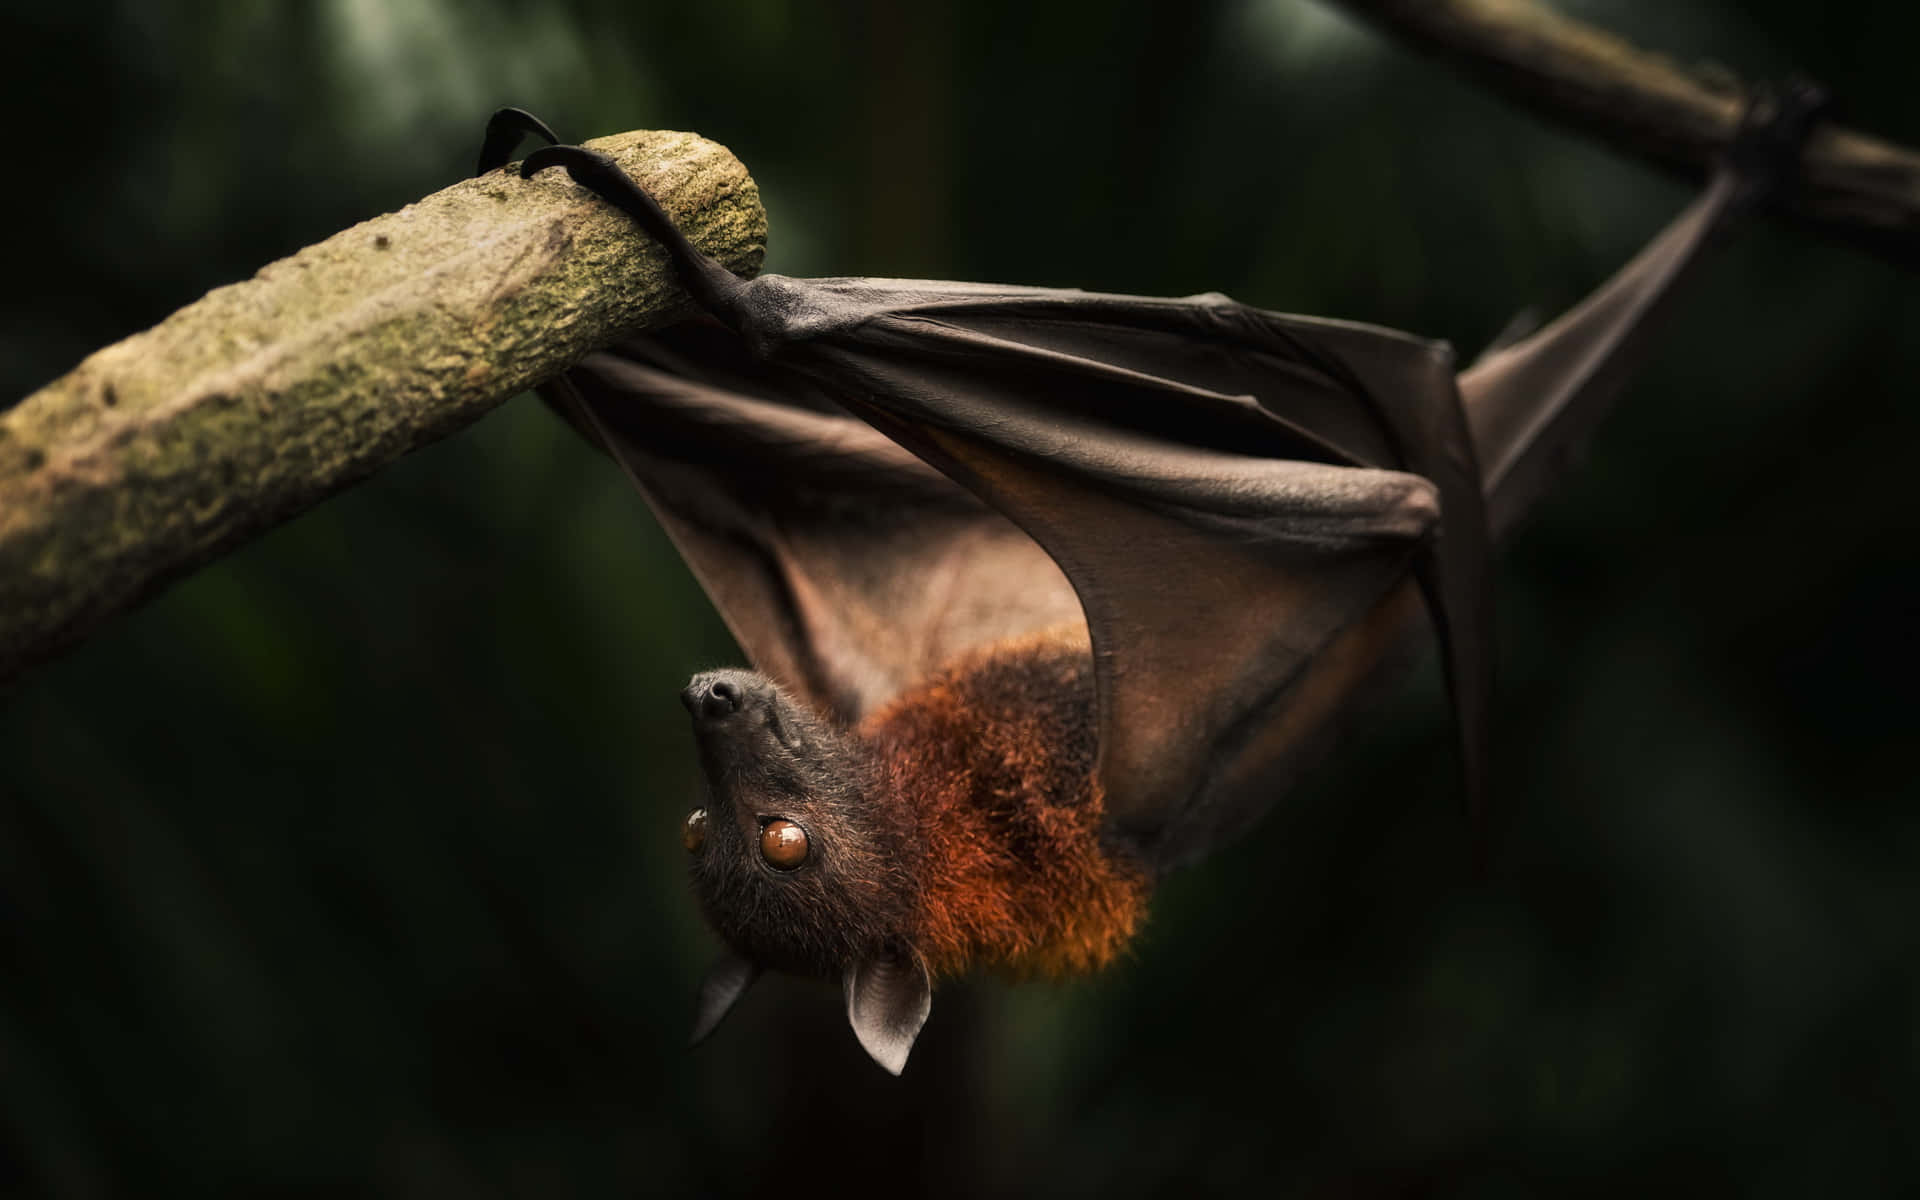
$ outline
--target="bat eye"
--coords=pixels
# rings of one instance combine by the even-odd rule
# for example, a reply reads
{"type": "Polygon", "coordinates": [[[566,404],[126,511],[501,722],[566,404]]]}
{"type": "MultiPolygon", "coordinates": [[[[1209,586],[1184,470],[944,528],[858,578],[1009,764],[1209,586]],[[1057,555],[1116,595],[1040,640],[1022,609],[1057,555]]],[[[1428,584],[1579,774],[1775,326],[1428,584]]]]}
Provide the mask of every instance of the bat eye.
{"type": "Polygon", "coordinates": [[[698,808],[691,811],[684,820],[682,831],[683,844],[689,853],[698,852],[705,843],[707,831],[707,815],[705,809],[698,808]]]}
{"type": "Polygon", "coordinates": [[[782,819],[778,819],[768,823],[761,832],[761,852],[766,862],[777,870],[787,871],[795,869],[805,861],[809,851],[808,836],[798,824],[782,819]]]}

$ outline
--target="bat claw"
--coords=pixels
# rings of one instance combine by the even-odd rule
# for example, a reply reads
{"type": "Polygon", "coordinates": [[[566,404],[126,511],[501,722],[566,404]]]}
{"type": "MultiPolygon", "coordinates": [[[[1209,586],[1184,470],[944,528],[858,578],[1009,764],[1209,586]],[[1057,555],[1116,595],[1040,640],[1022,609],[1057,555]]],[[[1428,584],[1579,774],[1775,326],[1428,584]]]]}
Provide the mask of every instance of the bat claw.
{"type": "Polygon", "coordinates": [[[482,175],[506,165],[523,138],[530,134],[554,144],[562,140],[546,123],[525,110],[512,107],[503,107],[492,114],[487,123],[475,174],[482,175]]]}
{"type": "Polygon", "coordinates": [[[564,167],[574,181],[621,210],[668,251],[681,283],[699,304],[731,323],[742,282],[723,266],[694,247],[655,200],[607,154],[580,146],[555,144],[537,150],[523,161],[519,170],[524,179],[551,167],[564,167]]]}
{"type": "Polygon", "coordinates": [[[1725,155],[1726,165],[1740,177],[1749,203],[1761,203],[1775,194],[1797,174],[1802,148],[1812,127],[1831,106],[1831,95],[1813,80],[1795,76],[1779,84],[1762,84],[1750,89],[1747,105],[1725,155]]]}
{"type": "Polygon", "coordinates": [[[551,167],[564,167],[574,180],[612,202],[618,203],[610,193],[618,186],[611,181],[624,181],[631,184],[611,157],[601,152],[570,144],[554,144],[536,150],[521,163],[520,174],[525,179],[551,167]]]}

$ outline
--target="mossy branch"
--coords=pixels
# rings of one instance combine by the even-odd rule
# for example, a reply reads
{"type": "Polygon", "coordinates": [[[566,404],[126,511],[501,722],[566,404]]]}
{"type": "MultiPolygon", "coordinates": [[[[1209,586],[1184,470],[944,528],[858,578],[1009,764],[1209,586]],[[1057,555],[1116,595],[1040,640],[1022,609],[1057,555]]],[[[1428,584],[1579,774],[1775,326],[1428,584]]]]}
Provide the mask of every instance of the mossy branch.
{"type": "MultiPolygon", "coordinates": [[[[0,416],[0,679],[52,653],[180,574],[314,504],[416,447],[448,434],[626,332],[666,322],[686,304],[661,252],[607,206],[554,170],[527,182],[505,171],[466,181],[273,263],[245,282],[216,289],[148,331],[106,348],[0,416]]],[[[744,275],[759,269],[766,224],[756,186],[726,149],[687,133],[636,132],[595,141],[650,190],[700,247],[744,275]]]]}
{"type": "MultiPolygon", "coordinates": [[[[1743,85],[1722,68],[1693,70],[1560,14],[1533,0],[1337,0],[1342,5],[1401,40],[1454,61],[1478,79],[1523,100],[1532,111],[1560,120],[1661,166],[1695,176],[1704,175],[1733,134],[1745,102],[1743,85]]],[[[1803,224],[1910,265],[1920,265],[1920,152],[1827,123],[1812,131],[1797,178],[1776,204],[1803,224]]]]}

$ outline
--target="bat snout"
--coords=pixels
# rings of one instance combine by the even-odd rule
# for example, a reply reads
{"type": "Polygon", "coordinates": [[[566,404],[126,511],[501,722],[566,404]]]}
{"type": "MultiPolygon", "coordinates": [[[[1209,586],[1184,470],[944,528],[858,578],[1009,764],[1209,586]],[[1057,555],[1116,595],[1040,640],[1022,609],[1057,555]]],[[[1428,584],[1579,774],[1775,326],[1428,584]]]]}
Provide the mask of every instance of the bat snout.
{"type": "Polygon", "coordinates": [[[713,719],[721,719],[739,710],[742,700],[739,687],[728,680],[690,685],[682,693],[682,702],[693,715],[713,719]]]}
{"type": "Polygon", "coordinates": [[[749,672],[733,670],[707,672],[696,676],[681,693],[681,702],[699,724],[722,722],[738,713],[751,709],[764,702],[768,689],[749,672]]]}

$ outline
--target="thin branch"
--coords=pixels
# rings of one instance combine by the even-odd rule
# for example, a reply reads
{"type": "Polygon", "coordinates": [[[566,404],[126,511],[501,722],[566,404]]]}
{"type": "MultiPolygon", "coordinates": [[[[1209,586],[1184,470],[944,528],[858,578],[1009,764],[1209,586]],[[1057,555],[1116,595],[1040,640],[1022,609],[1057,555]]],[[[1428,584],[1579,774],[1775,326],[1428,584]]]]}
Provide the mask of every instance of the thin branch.
{"type": "MultiPolygon", "coordinates": [[[[673,316],[685,302],[661,255],[625,218],[555,171],[528,182],[499,172],[455,185],[265,267],[251,280],[215,290],[148,331],[106,348],[0,416],[0,679],[52,653],[179,574],[312,505],[411,450],[460,428],[598,346],[673,316]]],[[[645,184],[700,246],[739,272],[759,269],[766,220],[752,179],[725,148],[685,133],[639,132],[593,142],[645,184]]]]}
{"type": "MultiPolygon", "coordinates": [[[[1703,176],[1733,133],[1745,100],[1742,86],[1723,71],[1696,72],[1527,0],[1336,0],[1399,39],[1453,61],[1478,78],[1526,102],[1528,106],[1664,167],[1703,176]]],[[[1810,136],[1796,184],[1777,202],[1804,224],[1910,264],[1920,263],[1920,151],[1823,123],[1810,136]]]]}

